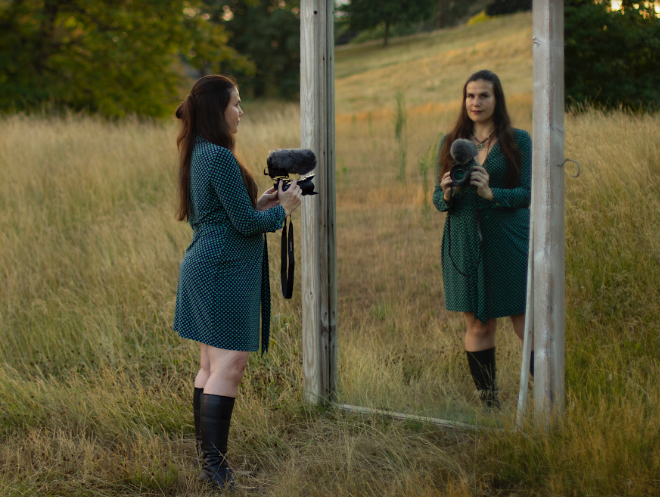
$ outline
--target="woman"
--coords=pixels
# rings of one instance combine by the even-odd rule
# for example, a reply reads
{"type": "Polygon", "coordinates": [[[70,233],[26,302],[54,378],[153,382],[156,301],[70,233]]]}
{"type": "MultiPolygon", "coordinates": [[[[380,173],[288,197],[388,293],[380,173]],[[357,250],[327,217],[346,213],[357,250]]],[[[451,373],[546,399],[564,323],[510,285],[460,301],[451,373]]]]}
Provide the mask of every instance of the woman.
{"type": "MultiPolygon", "coordinates": [[[[448,212],[444,228],[442,246],[442,262],[446,309],[464,313],[467,330],[464,341],[470,370],[481,399],[486,407],[499,407],[495,375],[495,338],[497,318],[510,316],[516,334],[522,341],[524,333],[529,226],[529,209],[531,194],[531,165],[532,143],[528,133],[511,127],[500,80],[493,72],[482,70],[471,75],[463,89],[463,104],[457,121],[452,130],[443,138],[438,156],[436,185],[433,200],[437,210],[448,212]],[[471,140],[477,146],[478,154],[473,160],[469,186],[455,189],[450,174],[453,163],[450,152],[451,144],[458,138],[471,140]]],[[[533,375],[533,354],[530,369],[533,375]]]]}
{"type": "Polygon", "coordinates": [[[234,155],[235,139],[241,117],[240,98],[236,82],[226,76],[210,75],[198,80],[185,100],[176,110],[176,117],[181,120],[181,130],[177,140],[180,155],[178,220],[188,220],[193,230],[192,242],[187,249],[180,267],[174,325],[179,336],[200,342],[201,366],[194,382],[193,405],[198,455],[202,455],[202,471],[199,478],[225,489],[233,485],[233,477],[226,458],[229,427],[237,390],[247,364],[249,352],[259,349],[259,317],[261,307],[261,351],[266,352],[269,342],[270,298],[265,232],[275,232],[301,202],[301,189],[293,182],[287,191],[282,191],[282,184],[267,191],[257,200],[257,182],[234,155]]]}

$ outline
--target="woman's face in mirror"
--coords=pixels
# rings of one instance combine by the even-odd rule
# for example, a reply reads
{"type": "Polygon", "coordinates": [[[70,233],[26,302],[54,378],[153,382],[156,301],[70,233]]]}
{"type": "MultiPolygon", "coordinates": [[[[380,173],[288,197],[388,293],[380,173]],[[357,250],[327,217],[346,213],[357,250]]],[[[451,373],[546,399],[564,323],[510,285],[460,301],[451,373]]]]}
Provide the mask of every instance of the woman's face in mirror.
{"type": "Polygon", "coordinates": [[[466,97],[465,104],[468,115],[473,122],[483,124],[489,122],[492,118],[496,105],[492,83],[482,80],[469,82],[466,89],[466,97]]]}
{"type": "Polygon", "coordinates": [[[225,110],[224,116],[229,129],[232,134],[236,134],[238,131],[238,126],[240,121],[240,117],[244,114],[240,106],[241,100],[238,91],[234,88],[231,93],[230,101],[225,110]]]}

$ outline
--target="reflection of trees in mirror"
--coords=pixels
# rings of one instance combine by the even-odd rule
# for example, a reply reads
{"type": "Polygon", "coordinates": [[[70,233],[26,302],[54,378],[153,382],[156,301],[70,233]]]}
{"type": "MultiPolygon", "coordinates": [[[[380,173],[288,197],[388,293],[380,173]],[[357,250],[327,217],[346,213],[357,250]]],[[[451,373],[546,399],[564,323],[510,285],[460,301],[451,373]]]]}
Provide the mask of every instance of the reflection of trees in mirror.
{"type": "Polygon", "coordinates": [[[406,26],[420,22],[431,17],[436,0],[417,0],[413,2],[402,2],[398,0],[352,0],[348,3],[338,6],[337,10],[343,17],[343,23],[347,25],[349,30],[359,31],[377,27],[384,26],[383,39],[383,46],[387,46],[390,34],[390,29],[393,25],[406,26]]]}
{"type": "Polygon", "coordinates": [[[405,171],[407,156],[407,115],[405,105],[405,95],[402,91],[395,94],[396,107],[393,119],[395,137],[398,145],[397,160],[398,173],[396,179],[401,182],[405,182],[405,171]]]}

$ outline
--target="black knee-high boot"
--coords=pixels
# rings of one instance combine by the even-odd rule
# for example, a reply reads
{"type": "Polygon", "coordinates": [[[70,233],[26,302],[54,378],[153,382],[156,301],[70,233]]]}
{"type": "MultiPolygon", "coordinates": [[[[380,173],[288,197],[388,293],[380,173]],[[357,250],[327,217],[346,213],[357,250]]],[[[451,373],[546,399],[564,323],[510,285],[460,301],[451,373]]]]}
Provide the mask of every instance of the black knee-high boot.
{"type": "Polygon", "coordinates": [[[213,483],[222,489],[231,488],[234,482],[233,475],[227,461],[227,446],[231,417],[235,399],[223,396],[206,394],[201,394],[201,402],[200,417],[202,433],[203,464],[199,479],[213,483]]]}
{"type": "Polygon", "coordinates": [[[194,388],[193,402],[194,424],[195,428],[196,446],[196,455],[198,464],[201,460],[202,454],[202,435],[200,417],[201,400],[201,396],[203,392],[203,388],[194,388]]]}
{"type": "Polygon", "coordinates": [[[482,351],[472,352],[466,351],[471,374],[484,406],[488,408],[500,408],[497,389],[496,378],[495,347],[482,351]]]}

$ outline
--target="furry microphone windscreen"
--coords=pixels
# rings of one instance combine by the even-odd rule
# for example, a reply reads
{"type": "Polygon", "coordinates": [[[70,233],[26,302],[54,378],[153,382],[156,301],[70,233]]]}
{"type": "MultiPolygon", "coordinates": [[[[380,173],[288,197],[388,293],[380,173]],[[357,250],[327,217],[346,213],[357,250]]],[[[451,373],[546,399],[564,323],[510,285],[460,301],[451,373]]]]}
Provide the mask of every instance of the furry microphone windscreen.
{"type": "Polygon", "coordinates": [[[271,151],[267,159],[267,165],[269,170],[277,170],[292,174],[297,174],[304,175],[313,170],[316,166],[317,161],[314,152],[309,149],[276,149],[271,151]]]}
{"type": "Polygon", "coordinates": [[[474,157],[478,155],[478,151],[475,145],[472,141],[465,139],[456,139],[452,144],[450,149],[450,153],[452,157],[457,163],[462,165],[470,162],[474,157]]]}

